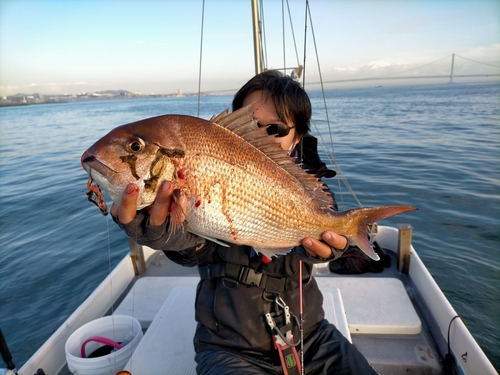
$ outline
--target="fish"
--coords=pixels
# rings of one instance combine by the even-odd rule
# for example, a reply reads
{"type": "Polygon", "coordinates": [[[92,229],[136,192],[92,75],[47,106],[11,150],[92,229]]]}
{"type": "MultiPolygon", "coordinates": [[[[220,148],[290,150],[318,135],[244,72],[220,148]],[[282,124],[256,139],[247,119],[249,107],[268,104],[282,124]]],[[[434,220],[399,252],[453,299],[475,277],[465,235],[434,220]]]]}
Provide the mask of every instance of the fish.
{"type": "Polygon", "coordinates": [[[185,219],[188,231],[208,239],[250,246],[268,258],[287,253],[309,235],[318,239],[326,229],[347,237],[350,244],[357,246],[371,258],[377,260],[378,256],[368,239],[367,226],[389,217],[417,209],[412,206],[389,206],[357,208],[339,212],[334,210],[332,197],[320,180],[300,167],[263,127],[258,126],[251,109],[247,106],[231,113],[226,110],[208,120],[186,115],[162,115],[119,126],[97,141],[82,154],[81,163],[88,174],[88,198],[105,213],[107,208],[101,189],[119,206],[122,194],[128,184],[135,183],[140,189],[137,210],[143,209],[153,203],[161,183],[166,180],[171,181],[176,191],[183,191],[188,201],[185,215],[171,215],[171,219],[178,217],[185,219]]]}

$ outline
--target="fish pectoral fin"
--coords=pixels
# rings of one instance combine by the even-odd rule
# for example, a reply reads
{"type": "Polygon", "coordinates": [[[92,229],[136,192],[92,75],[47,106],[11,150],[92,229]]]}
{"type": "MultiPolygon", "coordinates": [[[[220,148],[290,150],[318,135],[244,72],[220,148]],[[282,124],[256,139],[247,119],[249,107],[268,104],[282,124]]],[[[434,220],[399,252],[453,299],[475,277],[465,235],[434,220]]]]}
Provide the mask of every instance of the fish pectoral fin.
{"type": "Polygon", "coordinates": [[[213,242],[225,247],[229,247],[231,246],[225,243],[220,240],[204,235],[197,233],[188,229],[188,231],[198,236],[206,239],[213,242]]]}
{"type": "Polygon", "coordinates": [[[265,256],[270,259],[272,259],[272,257],[275,257],[280,255],[284,255],[290,252],[292,248],[288,247],[284,248],[276,248],[270,249],[253,247],[256,252],[261,254],[265,256]]]}
{"type": "Polygon", "coordinates": [[[186,195],[182,193],[179,189],[173,190],[173,198],[174,202],[171,203],[170,210],[170,215],[171,225],[176,227],[182,225],[185,220],[187,216],[186,214],[185,207],[187,207],[187,199],[186,195]]]}

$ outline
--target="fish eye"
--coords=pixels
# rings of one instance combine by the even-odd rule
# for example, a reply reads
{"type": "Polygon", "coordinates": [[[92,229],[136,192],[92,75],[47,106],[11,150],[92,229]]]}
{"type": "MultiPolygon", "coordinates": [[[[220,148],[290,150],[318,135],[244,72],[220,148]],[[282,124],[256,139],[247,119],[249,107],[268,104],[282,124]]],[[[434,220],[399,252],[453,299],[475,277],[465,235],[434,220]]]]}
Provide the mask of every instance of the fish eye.
{"type": "Polygon", "coordinates": [[[137,137],[128,141],[126,148],[127,152],[132,153],[139,153],[143,151],[145,147],[145,143],[143,139],[137,137]]]}

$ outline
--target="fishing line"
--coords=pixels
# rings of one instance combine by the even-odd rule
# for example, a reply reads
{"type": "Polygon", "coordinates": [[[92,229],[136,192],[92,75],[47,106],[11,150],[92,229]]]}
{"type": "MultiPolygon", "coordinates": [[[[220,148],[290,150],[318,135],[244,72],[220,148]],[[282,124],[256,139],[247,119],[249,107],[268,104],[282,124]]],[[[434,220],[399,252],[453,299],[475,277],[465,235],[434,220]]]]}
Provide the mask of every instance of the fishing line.
{"type": "Polygon", "coordinates": [[[289,18],[290,26],[293,42],[293,46],[294,46],[297,64],[297,66],[300,66],[298,53],[297,49],[297,45],[294,30],[291,13],[289,3],[289,1],[288,0],[286,1],[288,13],[289,18]]]}
{"type": "MultiPolygon", "coordinates": [[[[313,39],[313,43],[316,57],[318,71],[319,77],[321,84],[321,89],[327,125],[330,139],[330,143],[332,148],[332,155],[335,155],[334,150],[334,146],[331,125],[329,117],[328,108],[326,103],[326,99],[321,70],[317,48],[317,44],[315,38],[314,27],[311,27],[311,34],[313,39]]],[[[312,18],[308,1],[306,1],[306,21],[308,14],[311,25],[313,25],[312,18]]],[[[343,199],[342,191],[340,188],[340,179],[338,180],[339,186],[339,191],[342,204],[342,208],[344,206],[343,199]]],[[[322,139],[321,133],[317,129],[317,133],[320,137],[322,139]]],[[[335,163],[336,170],[339,167],[335,163]]]]}
{"type": "MultiPolygon", "coordinates": [[[[300,354],[301,374],[304,375],[305,374],[304,351],[304,330],[303,307],[303,290],[302,286],[303,272],[303,262],[299,258],[299,312],[300,348],[300,354]]],[[[307,30],[307,16],[308,0],[306,0],[306,12],[304,28],[304,45],[303,68],[303,88],[305,87],[306,67],[306,52],[307,30]]],[[[303,142],[301,142],[301,159],[303,158],[303,142]]],[[[304,161],[301,160],[301,165],[304,161]]]]}
{"type": "MultiPolygon", "coordinates": [[[[113,290],[112,264],[111,253],[110,234],[109,221],[113,219],[109,216],[106,221],[108,252],[108,261],[110,294],[110,300],[112,301],[110,309],[110,315],[113,317],[115,310],[115,302],[113,290]]],[[[135,287],[136,279],[135,274],[132,279],[131,294],[132,292],[132,304],[130,316],[135,318],[135,287]]],[[[115,342],[116,333],[115,328],[115,323],[114,318],[112,318],[112,338],[115,342]]],[[[127,336],[126,334],[123,341],[121,342],[122,348],[131,343],[132,339],[127,344],[126,340],[127,336]]],[[[134,327],[133,320],[131,320],[129,329],[130,335],[134,331],[134,327]]],[[[132,355],[130,358],[130,367],[132,370],[133,357],[132,355]]],[[[134,257],[130,253],[131,261],[135,262],[134,257]]],[[[116,355],[114,358],[114,363],[116,366],[117,357],[116,355]]],[[[136,232],[136,241],[138,235],[136,232]]],[[[116,220],[119,220],[118,216],[116,220]]],[[[133,266],[134,270],[136,268],[133,266]]],[[[132,248],[129,250],[132,251],[132,248]]]]}
{"type": "Polygon", "coordinates": [[[204,18],[205,0],[203,0],[202,3],[202,11],[201,28],[201,32],[200,51],[199,70],[198,91],[198,102],[197,115],[199,118],[200,114],[201,90],[201,85],[202,65],[203,47],[204,25],[204,18]]]}
{"type": "MultiPolygon", "coordinates": [[[[338,185],[341,204],[342,209],[344,209],[344,202],[343,195],[341,187],[341,180],[345,180],[346,186],[348,186],[347,182],[344,177],[336,160],[334,149],[333,137],[327,104],[324,86],[317,45],[314,31],[314,27],[311,26],[311,33],[313,41],[314,48],[320,82],[323,103],[330,142],[333,158],[335,169],[339,172],[338,185]]],[[[306,1],[306,22],[307,20],[307,14],[309,17],[309,21],[313,26],[312,15],[310,11],[309,3],[310,2],[306,1]]],[[[325,143],[318,129],[317,133],[322,140],[324,145],[325,143]]],[[[355,196],[354,192],[349,186],[348,188],[353,195],[355,196]]]]}
{"type": "Polygon", "coordinates": [[[267,67],[268,66],[267,61],[267,42],[265,28],[264,11],[263,0],[261,0],[259,4],[259,12],[260,16],[259,25],[260,37],[261,35],[260,42],[261,40],[260,47],[260,53],[262,58],[262,62],[263,67],[267,67]]]}
{"type": "Polygon", "coordinates": [[[286,51],[285,44],[286,46],[285,39],[285,19],[284,4],[284,0],[282,0],[282,40],[283,58],[283,62],[284,72],[286,75],[286,51]]]}
{"type": "MultiPolygon", "coordinates": [[[[342,188],[340,184],[343,183],[357,203],[361,208],[363,205],[357,197],[354,191],[351,187],[340,166],[337,161],[336,156],[334,150],[334,146],[332,142],[331,144],[332,154],[326,152],[325,154],[330,164],[334,165],[335,171],[336,169],[339,188],[340,199],[342,210],[345,210],[345,206],[343,196],[342,188]]],[[[318,126],[312,121],[310,122],[315,130],[317,137],[324,150],[328,149],[327,143],[324,139],[318,126]]],[[[330,124],[328,123],[329,132],[331,133],[330,124]]],[[[325,112],[327,109],[325,106],[325,112]]]]}
{"type": "Polygon", "coordinates": [[[303,59],[303,79],[302,83],[305,90],[306,67],[306,57],[307,37],[307,11],[309,7],[308,6],[308,0],[306,0],[305,18],[304,23],[304,40],[303,59]]]}
{"type": "MultiPolygon", "coordinates": [[[[360,207],[364,207],[363,206],[357,197],[354,191],[350,186],[336,159],[334,147],[333,136],[326,98],[323,78],[315,35],[313,24],[312,15],[310,9],[309,2],[306,0],[305,34],[304,39],[304,77],[303,84],[305,87],[305,74],[306,52],[307,26],[307,21],[308,17],[311,25],[311,31],[318,71],[325,114],[331,148],[331,154],[326,151],[326,155],[329,161],[337,172],[338,189],[340,197],[340,201],[342,210],[345,210],[344,200],[341,183],[343,183],[360,207]]],[[[322,145],[324,150],[330,150],[320,131],[316,125],[311,119],[311,122],[322,145]]]]}
{"type": "MultiPolygon", "coordinates": [[[[338,173],[338,179],[339,189],[342,205],[344,208],[344,204],[341,186],[341,182],[342,180],[359,205],[362,206],[361,203],[348,183],[336,160],[334,149],[333,137],[326,99],[317,45],[313,26],[311,27],[311,36],[312,35],[317,64],[318,71],[321,87],[323,102],[331,147],[331,155],[327,152],[327,156],[330,162],[333,162],[335,169],[338,173]]],[[[304,351],[303,308],[303,292],[302,288],[303,266],[302,260],[299,260],[299,309],[300,343],[300,351],[301,371],[302,375],[305,373],[304,358],[304,351]]],[[[313,24],[308,0],[306,0],[306,5],[304,27],[304,45],[303,68],[303,79],[302,84],[305,88],[306,66],[307,36],[308,17],[312,26],[313,24]]],[[[322,143],[325,147],[326,143],[315,123],[311,120],[310,122],[314,127],[322,143]]],[[[303,142],[301,142],[301,157],[303,154],[303,142]]]]}
{"type": "MultiPolygon", "coordinates": [[[[109,224],[110,218],[108,217],[106,221],[107,236],[108,256],[108,268],[110,292],[110,300],[113,301],[113,292],[112,271],[111,256],[110,235],[110,231],[109,224]]],[[[116,337],[115,332],[115,325],[114,318],[112,318],[112,335],[113,339],[116,337]]],[[[111,316],[115,315],[114,314],[114,304],[112,301],[111,308],[111,316]]],[[[116,355],[114,358],[115,366],[116,364],[116,355]]]]}
{"type": "Polygon", "coordinates": [[[299,317],[300,339],[300,351],[301,371],[302,375],[304,375],[304,330],[303,325],[304,327],[303,312],[303,291],[302,286],[303,288],[302,282],[303,264],[302,260],[299,260],[299,317]]]}
{"type": "MultiPolygon", "coordinates": [[[[134,271],[134,275],[132,281],[132,316],[135,317],[135,297],[136,291],[135,287],[138,271],[134,271]]],[[[132,354],[130,358],[130,370],[134,369],[133,368],[133,351],[132,349],[132,354]]],[[[136,232],[134,248],[137,244],[138,234],[136,230],[136,232]]],[[[133,257],[132,260],[136,263],[136,267],[133,268],[138,269],[137,262],[137,255],[135,260],[133,257]]],[[[133,327],[131,327],[131,332],[133,329],[133,327]]],[[[141,246],[141,250],[142,252],[142,248],[141,246]]],[[[139,249],[136,250],[139,251],[139,249]]],[[[130,323],[133,324],[133,322],[130,323]]]]}
{"type": "MultiPolygon", "coordinates": [[[[304,375],[304,332],[303,325],[304,321],[303,316],[303,292],[302,287],[303,287],[302,283],[303,275],[302,277],[303,271],[303,263],[301,259],[299,259],[299,330],[300,352],[300,356],[301,374],[304,375]]],[[[300,164],[301,168],[303,164],[303,159],[304,151],[303,153],[304,145],[303,139],[299,140],[300,156],[300,164]]]]}
{"type": "MultiPolygon", "coordinates": [[[[109,280],[111,295],[111,301],[113,297],[113,287],[111,275],[112,271],[111,256],[110,235],[109,222],[110,218],[109,217],[106,221],[107,236],[108,256],[108,262],[109,276],[109,280]]],[[[115,313],[114,312],[114,307],[112,304],[111,309],[111,314],[115,313]]]]}

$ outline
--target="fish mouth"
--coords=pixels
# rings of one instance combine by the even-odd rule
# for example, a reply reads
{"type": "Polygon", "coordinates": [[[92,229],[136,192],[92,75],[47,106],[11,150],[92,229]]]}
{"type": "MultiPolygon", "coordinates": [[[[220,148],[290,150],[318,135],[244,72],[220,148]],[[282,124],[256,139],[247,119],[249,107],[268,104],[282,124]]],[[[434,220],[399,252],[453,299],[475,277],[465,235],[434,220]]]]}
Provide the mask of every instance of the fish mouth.
{"type": "Polygon", "coordinates": [[[114,203],[119,204],[122,195],[125,188],[126,184],[123,184],[116,180],[119,176],[120,172],[108,166],[98,159],[93,153],[87,151],[82,154],[81,163],[83,169],[88,173],[90,182],[93,182],[109,196],[114,203]]]}
{"type": "Polygon", "coordinates": [[[117,172],[96,158],[94,155],[90,154],[86,150],[81,158],[81,164],[83,169],[86,170],[89,175],[91,175],[94,170],[104,177],[107,177],[113,174],[117,173],[117,172]]]}
{"type": "MultiPolygon", "coordinates": [[[[113,170],[102,163],[93,156],[86,156],[81,159],[82,167],[86,170],[89,176],[89,180],[88,187],[90,191],[94,190],[90,188],[94,184],[96,189],[99,190],[99,194],[97,194],[97,198],[99,198],[100,190],[103,189],[114,203],[119,203],[124,189],[120,186],[114,186],[112,180],[115,173],[113,170]]],[[[99,204],[97,204],[98,206],[104,214],[103,210],[99,204]]]]}

